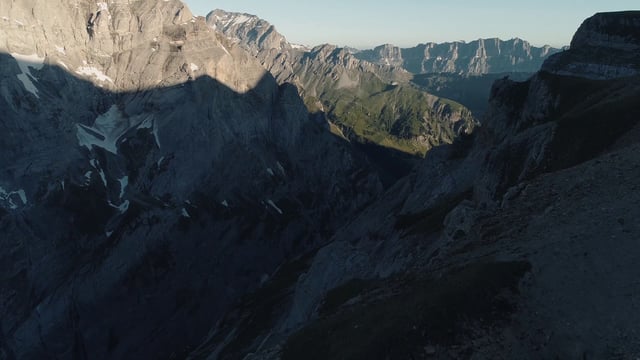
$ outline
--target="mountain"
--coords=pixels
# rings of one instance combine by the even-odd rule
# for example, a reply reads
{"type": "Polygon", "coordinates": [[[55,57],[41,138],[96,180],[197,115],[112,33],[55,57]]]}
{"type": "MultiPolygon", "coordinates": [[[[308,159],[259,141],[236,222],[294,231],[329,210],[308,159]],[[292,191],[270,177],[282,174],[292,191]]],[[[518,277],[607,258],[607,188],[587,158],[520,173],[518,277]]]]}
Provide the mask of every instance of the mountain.
{"type": "Polygon", "coordinates": [[[602,56],[606,49],[636,49],[635,34],[640,27],[640,12],[600,13],[586,20],[574,36],[571,49],[552,56],[534,76],[521,83],[504,78],[495,82],[490,93],[490,104],[481,128],[456,142],[433,149],[418,166],[336,233],[331,242],[315,253],[285,265],[266,285],[226,315],[191,358],[309,359],[500,358],[539,359],[632,358],[640,354],[640,343],[635,340],[639,318],[634,299],[640,295],[637,261],[640,257],[638,217],[639,190],[640,78],[628,72],[638,66],[632,51],[624,52],[625,66],[616,56],[602,56]],[[606,69],[593,79],[595,69],[606,69]]]}
{"type": "Polygon", "coordinates": [[[280,83],[288,82],[296,85],[304,99],[308,109],[322,119],[326,117],[330,122],[334,133],[360,144],[374,144],[412,154],[422,155],[434,146],[451,142],[458,134],[471,132],[475,125],[475,121],[467,109],[455,102],[437,97],[420,90],[408,83],[412,75],[399,68],[376,64],[358,59],[352,50],[325,44],[310,49],[290,44],[271,24],[253,15],[215,10],[207,15],[207,22],[211,27],[254,55],[280,83]]]}
{"type": "Polygon", "coordinates": [[[559,56],[555,56],[544,64],[543,70],[560,75],[578,75],[592,79],[608,79],[614,77],[634,76],[640,74],[640,31],[638,25],[637,12],[620,12],[613,18],[607,13],[598,14],[582,24],[576,35],[572,40],[570,48],[559,56]]]}
{"type": "Polygon", "coordinates": [[[470,42],[426,43],[410,48],[402,48],[389,44],[382,45],[372,49],[359,52],[355,54],[357,58],[381,65],[389,65],[404,69],[413,74],[434,73],[452,73],[468,75],[478,75],[492,73],[523,72],[532,73],[538,71],[545,59],[561,50],[548,46],[538,47],[532,46],[526,41],[516,38],[505,41],[497,38],[481,39],[470,42]]]}
{"type": "Polygon", "coordinates": [[[55,0],[48,2],[0,2],[0,132],[0,355],[1,359],[57,359],[166,358],[184,357],[200,343],[209,330],[233,303],[265,282],[284,261],[309,252],[328,241],[334,232],[374,199],[383,189],[377,173],[351,145],[312,121],[294,85],[279,85],[253,56],[210,29],[203,17],[194,17],[181,1],[96,2],[55,0]]]}
{"type": "MultiPolygon", "coordinates": [[[[637,55],[640,12],[602,13],[587,19],[576,32],[570,49],[551,56],[537,73],[521,83],[504,77],[493,83],[482,125],[469,134],[446,121],[430,131],[435,140],[457,132],[451,142],[430,149],[405,175],[383,184],[384,171],[361,148],[330,132],[321,114],[308,113],[309,95],[297,89],[311,79],[312,70],[294,86],[268,72],[260,55],[213,28],[209,18],[196,17],[179,1],[98,2],[97,1],[0,2],[0,359],[403,359],[408,358],[633,359],[640,355],[637,333],[639,285],[640,123],[640,76],[637,55]]],[[[283,63],[321,71],[315,91],[356,74],[385,83],[397,107],[422,92],[406,84],[393,85],[371,69],[387,69],[387,76],[403,72],[357,60],[350,50],[326,46],[289,50],[267,30],[275,51],[304,61],[283,63]]],[[[365,95],[373,82],[360,79],[343,94],[357,97],[360,85],[365,95]]]]}

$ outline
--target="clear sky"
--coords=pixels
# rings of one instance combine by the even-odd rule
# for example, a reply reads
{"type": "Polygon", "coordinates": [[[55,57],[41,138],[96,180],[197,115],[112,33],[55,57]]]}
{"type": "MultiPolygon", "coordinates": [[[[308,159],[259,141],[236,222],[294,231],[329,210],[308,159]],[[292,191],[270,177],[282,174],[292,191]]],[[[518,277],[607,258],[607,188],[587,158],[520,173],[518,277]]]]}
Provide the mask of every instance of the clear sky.
{"type": "Polygon", "coordinates": [[[280,0],[276,1],[260,0],[183,0],[195,15],[206,15],[209,11],[218,8],[228,11],[245,12],[259,16],[270,22],[291,42],[312,46],[324,43],[361,48],[367,48],[386,43],[407,47],[431,41],[440,42],[461,40],[468,41],[480,38],[499,37],[503,39],[518,37],[538,46],[548,44],[556,47],[569,44],[573,34],[583,20],[599,11],[631,10],[640,8],[640,0],[549,0],[524,1],[516,0],[349,0],[280,0]]]}

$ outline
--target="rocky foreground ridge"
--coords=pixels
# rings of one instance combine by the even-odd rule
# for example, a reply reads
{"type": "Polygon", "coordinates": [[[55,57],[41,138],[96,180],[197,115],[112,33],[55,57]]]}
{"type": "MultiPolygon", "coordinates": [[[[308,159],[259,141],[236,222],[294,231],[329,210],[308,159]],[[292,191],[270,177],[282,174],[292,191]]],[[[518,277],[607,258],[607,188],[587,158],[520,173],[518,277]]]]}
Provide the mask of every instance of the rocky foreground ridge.
{"type": "MultiPolygon", "coordinates": [[[[308,359],[467,358],[487,359],[504,358],[536,359],[633,358],[640,355],[637,328],[638,269],[634,264],[640,259],[638,215],[638,151],[640,84],[638,77],[611,72],[595,81],[591,72],[565,75],[546,70],[569,51],[551,58],[539,73],[523,83],[504,79],[494,84],[489,107],[479,131],[448,146],[430,150],[424,161],[338,232],[326,247],[294,262],[257,293],[228,314],[191,358],[308,359]]],[[[588,19],[575,35],[573,44],[580,43],[593,22],[629,24],[629,13],[604,13],[588,19]]],[[[619,39],[614,28],[601,31],[602,38],[619,39]]],[[[587,59],[591,63],[612,64],[599,57],[587,59]]],[[[635,46],[631,38],[625,48],[635,46]]]]}

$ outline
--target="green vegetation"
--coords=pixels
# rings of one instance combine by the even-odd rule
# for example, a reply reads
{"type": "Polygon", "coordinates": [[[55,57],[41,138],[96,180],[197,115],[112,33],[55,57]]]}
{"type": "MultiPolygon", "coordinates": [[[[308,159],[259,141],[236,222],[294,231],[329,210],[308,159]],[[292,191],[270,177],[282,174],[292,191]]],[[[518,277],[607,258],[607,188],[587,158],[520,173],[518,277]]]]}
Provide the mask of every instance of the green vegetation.
{"type": "Polygon", "coordinates": [[[390,85],[371,74],[364,73],[359,80],[358,87],[338,87],[331,81],[315,85],[318,96],[305,96],[305,103],[311,113],[325,110],[328,120],[337,127],[332,131],[358,143],[373,143],[388,148],[415,155],[422,156],[432,147],[452,142],[456,135],[453,120],[460,119],[469,128],[473,122],[471,115],[464,106],[451,100],[439,99],[409,84],[390,85]]]}
{"type": "MultiPolygon", "coordinates": [[[[522,277],[531,267],[527,261],[510,262],[493,262],[472,264],[450,272],[438,279],[425,278],[416,275],[388,280],[380,280],[369,286],[362,296],[363,300],[357,305],[343,307],[333,314],[327,315],[289,337],[283,351],[283,359],[340,359],[345,360],[368,359],[403,359],[418,358],[426,344],[455,345],[467,335],[467,326],[474,322],[485,325],[505,321],[516,305],[505,294],[518,292],[518,285],[522,277]]],[[[363,290],[360,282],[347,284],[350,289],[340,289],[328,295],[341,303],[348,294],[359,294],[363,290]]]]}

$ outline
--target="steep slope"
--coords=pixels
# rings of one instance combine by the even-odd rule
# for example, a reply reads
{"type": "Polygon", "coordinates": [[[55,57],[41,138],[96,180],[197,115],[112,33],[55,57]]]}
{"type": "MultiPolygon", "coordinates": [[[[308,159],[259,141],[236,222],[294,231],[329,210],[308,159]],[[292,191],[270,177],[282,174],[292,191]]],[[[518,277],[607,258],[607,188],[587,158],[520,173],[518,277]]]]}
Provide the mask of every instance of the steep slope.
{"type": "MultiPolygon", "coordinates": [[[[640,354],[637,332],[638,313],[635,299],[640,293],[636,263],[640,257],[637,241],[640,229],[634,220],[638,215],[638,156],[640,123],[640,82],[637,76],[621,78],[619,73],[594,81],[590,72],[568,76],[542,71],[523,83],[502,79],[493,85],[489,109],[479,131],[452,144],[434,149],[411,175],[400,181],[335,235],[332,241],[300,266],[288,268],[289,274],[274,278],[270,292],[280,294],[267,306],[274,311],[249,338],[241,341],[205,343],[195,355],[216,353],[221,358],[241,358],[249,352],[256,359],[340,358],[348,359],[429,358],[510,358],[535,359],[634,358],[640,354]],[[296,277],[295,283],[275,280],[296,277]]],[[[235,319],[254,319],[251,314],[263,302],[257,301],[235,311],[218,328],[219,334],[245,334],[246,323],[235,319]]],[[[629,13],[604,13],[588,20],[615,24],[628,21],[629,13]]],[[[612,63],[597,57],[588,61],[608,66],[612,63]]],[[[600,34],[615,39],[611,26],[600,34]]],[[[585,37],[584,24],[573,39],[585,37]]],[[[570,51],[586,51],[578,45],[570,51]]]]}
{"type": "Polygon", "coordinates": [[[411,48],[402,48],[389,44],[382,45],[370,50],[366,50],[356,53],[357,58],[381,65],[389,65],[404,69],[414,74],[433,73],[452,73],[468,75],[478,75],[492,73],[517,72],[526,72],[531,73],[538,70],[546,58],[560,50],[548,46],[538,47],[532,46],[526,41],[516,38],[505,41],[496,38],[480,39],[471,42],[431,43],[421,44],[411,48]]]}
{"type": "Polygon", "coordinates": [[[353,154],[348,144],[308,120],[308,113],[294,86],[279,85],[252,56],[211,30],[202,18],[195,18],[180,1],[103,2],[58,0],[47,2],[25,1],[0,3],[0,108],[4,110],[0,119],[0,271],[0,354],[11,359],[181,358],[197,345],[228,307],[244,293],[259,286],[286,259],[314,249],[380,192],[380,181],[363,159],[353,154]]]}
{"type": "Polygon", "coordinates": [[[207,21],[210,26],[236,41],[241,46],[256,56],[266,69],[273,74],[280,83],[288,82],[296,85],[301,93],[309,110],[321,116],[325,115],[334,127],[334,132],[359,143],[373,143],[412,154],[423,154],[434,146],[444,143],[450,143],[458,134],[471,132],[475,123],[469,111],[459,104],[430,95],[408,84],[412,75],[401,69],[360,60],[349,50],[330,45],[323,45],[308,49],[290,44],[269,23],[252,15],[226,12],[216,9],[207,16],[207,21]]]}

